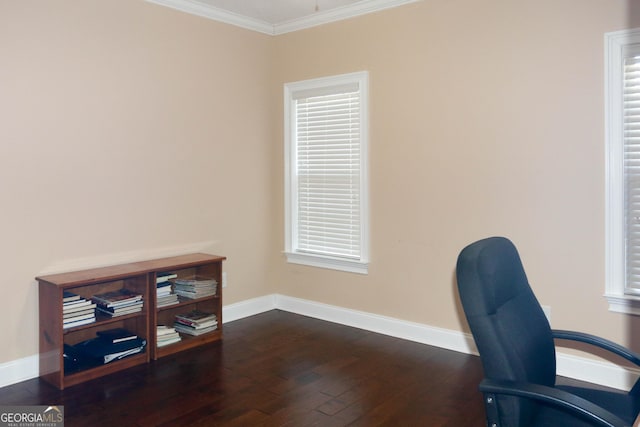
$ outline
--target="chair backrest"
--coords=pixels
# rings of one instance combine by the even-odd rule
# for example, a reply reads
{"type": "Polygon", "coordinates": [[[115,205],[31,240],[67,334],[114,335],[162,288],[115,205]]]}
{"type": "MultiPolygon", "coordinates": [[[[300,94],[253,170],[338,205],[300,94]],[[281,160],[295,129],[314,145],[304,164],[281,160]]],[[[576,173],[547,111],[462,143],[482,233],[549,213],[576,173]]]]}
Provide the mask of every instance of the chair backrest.
{"type": "MultiPolygon", "coordinates": [[[[481,358],[485,377],[489,379],[495,379],[528,382],[550,386],[555,384],[556,371],[555,348],[549,323],[529,284],[517,250],[507,238],[493,237],[473,243],[462,250],[458,258],[456,269],[459,294],[465,314],[481,358]]],[[[535,410],[535,404],[522,399],[504,397],[497,400],[502,424],[506,426],[525,426],[535,410]]]]}

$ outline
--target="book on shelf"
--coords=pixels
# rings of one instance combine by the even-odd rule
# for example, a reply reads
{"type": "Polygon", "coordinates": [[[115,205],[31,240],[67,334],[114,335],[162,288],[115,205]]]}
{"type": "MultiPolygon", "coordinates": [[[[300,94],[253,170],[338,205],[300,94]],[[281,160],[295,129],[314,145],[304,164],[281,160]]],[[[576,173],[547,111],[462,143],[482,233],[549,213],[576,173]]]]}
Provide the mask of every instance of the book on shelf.
{"type": "Polygon", "coordinates": [[[95,312],[91,312],[86,314],[73,316],[74,317],[63,318],[63,324],[64,324],[81,321],[81,320],[92,319],[95,321],[95,312]]]}
{"type": "Polygon", "coordinates": [[[63,303],[66,303],[75,301],[81,299],[80,295],[78,295],[72,292],[68,291],[63,291],[63,303]]]}
{"type": "Polygon", "coordinates": [[[130,306],[113,308],[104,308],[100,306],[97,307],[97,310],[101,313],[105,314],[109,316],[114,317],[135,313],[141,312],[143,308],[142,304],[137,304],[139,305],[134,305],[130,306]]]}
{"type": "Polygon", "coordinates": [[[217,324],[213,326],[208,327],[199,329],[194,328],[189,326],[176,323],[174,326],[175,330],[181,333],[190,335],[197,336],[211,332],[217,330],[217,324]]]}
{"type": "Polygon", "coordinates": [[[213,319],[205,321],[199,322],[192,322],[186,321],[177,317],[176,317],[174,326],[178,325],[190,327],[194,329],[200,329],[207,328],[212,326],[217,325],[217,319],[213,319]]]}
{"type": "Polygon", "coordinates": [[[186,313],[176,314],[175,317],[176,321],[186,325],[196,327],[205,324],[209,324],[213,322],[217,322],[217,318],[216,314],[202,311],[197,309],[191,311],[186,313]]]}
{"type": "Polygon", "coordinates": [[[101,337],[97,337],[79,343],[73,346],[74,351],[82,357],[92,361],[98,364],[106,364],[123,358],[132,355],[145,352],[146,340],[139,337],[121,342],[113,343],[109,340],[101,337]]]}
{"type": "Polygon", "coordinates": [[[180,278],[172,279],[172,283],[174,284],[174,292],[180,296],[191,299],[199,298],[209,296],[216,295],[217,291],[217,282],[215,279],[203,276],[193,276],[188,278],[180,278]]]}
{"type": "Polygon", "coordinates": [[[99,303],[97,303],[97,307],[113,310],[125,309],[133,307],[141,307],[143,304],[143,300],[139,299],[141,300],[136,300],[124,302],[115,305],[111,305],[99,303]]]}
{"type": "Polygon", "coordinates": [[[176,294],[172,294],[165,297],[161,297],[157,299],[157,302],[156,306],[159,307],[163,307],[172,305],[180,303],[179,302],[178,297],[176,294]]]}
{"type": "Polygon", "coordinates": [[[124,328],[114,328],[100,331],[99,330],[96,334],[98,337],[111,343],[116,344],[121,342],[133,340],[138,338],[138,336],[132,332],[124,328]]]}
{"type": "Polygon", "coordinates": [[[167,280],[167,281],[157,284],[156,291],[156,307],[163,307],[179,303],[178,296],[173,292],[172,283],[167,280]]]}
{"type": "Polygon", "coordinates": [[[91,317],[86,319],[69,321],[70,322],[63,322],[63,329],[68,329],[73,327],[80,326],[92,323],[96,321],[95,314],[91,317]]]}
{"type": "Polygon", "coordinates": [[[85,310],[76,311],[67,313],[68,312],[63,312],[63,319],[68,319],[76,317],[83,316],[89,314],[94,314],[95,316],[95,307],[93,308],[89,308],[85,310]]]}
{"type": "Polygon", "coordinates": [[[156,283],[158,284],[167,282],[171,279],[177,278],[177,274],[175,273],[164,272],[162,273],[157,273],[156,276],[156,283]]]}
{"type": "Polygon", "coordinates": [[[162,284],[158,284],[156,288],[156,293],[158,296],[163,295],[167,295],[172,293],[172,289],[171,284],[170,282],[166,282],[162,284]]]}
{"type": "Polygon", "coordinates": [[[92,297],[92,301],[96,304],[96,308],[99,312],[107,315],[113,317],[139,312],[143,310],[143,303],[144,303],[142,295],[123,288],[123,289],[118,290],[95,295],[92,297]]]}
{"type": "Polygon", "coordinates": [[[115,360],[119,360],[127,356],[142,353],[144,349],[144,347],[139,347],[131,349],[116,353],[112,353],[104,356],[104,362],[105,364],[115,360]]]}
{"type": "Polygon", "coordinates": [[[216,295],[216,291],[189,291],[178,289],[176,289],[175,292],[178,296],[189,299],[193,299],[202,298],[209,296],[213,296],[216,295]]]}
{"type": "Polygon", "coordinates": [[[91,309],[95,309],[96,305],[90,301],[86,300],[80,301],[68,304],[63,304],[63,313],[70,313],[88,310],[91,309]]]}
{"type": "Polygon", "coordinates": [[[183,278],[177,278],[172,280],[174,284],[194,286],[205,286],[216,285],[217,281],[213,278],[205,276],[199,275],[192,276],[183,278]]]}
{"type": "MultiPolygon", "coordinates": [[[[80,305],[84,305],[93,303],[91,301],[76,294],[73,294],[73,297],[71,297],[63,298],[63,306],[66,310],[66,308],[76,307],[80,305]]],[[[65,294],[69,292],[65,291],[65,294]]]]}
{"type": "Polygon", "coordinates": [[[157,328],[156,338],[157,336],[156,343],[157,347],[163,347],[181,341],[181,337],[175,328],[164,325],[158,325],[157,328]]]}
{"type": "Polygon", "coordinates": [[[63,308],[65,309],[69,309],[80,306],[85,305],[92,304],[93,302],[84,298],[80,298],[75,300],[63,303],[63,308]]]}
{"type": "Polygon", "coordinates": [[[171,335],[175,333],[175,329],[172,327],[165,325],[157,325],[157,336],[164,336],[171,335]]]}
{"type": "Polygon", "coordinates": [[[121,289],[94,295],[92,299],[97,305],[106,308],[112,308],[130,304],[142,301],[143,297],[141,294],[132,291],[125,288],[121,289]]]}
{"type": "Polygon", "coordinates": [[[213,313],[204,312],[197,309],[187,313],[177,314],[175,318],[174,328],[179,332],[191,335],[199,335],[216,330],[217,328],[217,316],[213,313]]]}
{"type": "Polygon", "coordinates": [[[63,354],[65,375],[119,360],[134,354],[144,353],[146,345],[146,340],[137,338],[121,343],[114,344],[109,340],[98,336],[98,337],[87,340],[74,345],[64,344],[64,350],[63,354]]]}
{"type": "Polygon", "coordinates": [[[63,291],[63,305],[62,309],[63,325],[63,329],[68,329],[74,327],[96,322],[95,311],[96,305],[90,301],[74,293],[67,291],[63,291]]]}

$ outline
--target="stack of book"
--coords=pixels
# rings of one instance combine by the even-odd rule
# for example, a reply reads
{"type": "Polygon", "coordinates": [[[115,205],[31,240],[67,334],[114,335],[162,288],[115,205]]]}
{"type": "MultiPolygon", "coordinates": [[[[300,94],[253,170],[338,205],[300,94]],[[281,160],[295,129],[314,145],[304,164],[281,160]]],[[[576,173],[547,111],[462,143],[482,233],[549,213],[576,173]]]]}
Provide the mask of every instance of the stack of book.
{"type": "Polygon", "coordinates": [[[74,293],[68,291],[64,291],[63,298],[63,329],[67,329],[73,327],[96,322],[95,312],[96,304],[74,293]]]}
{"type": "Polygon", "coordinates": [[[144,353],[146,345],[146,340],[127,330],[122,328],[116,328],[97,332],[97,337],[77,344],[70,349],[65,349],[68,353],[73,353],[76,358],[84,363],[100,365],[112,362],[135,354],[144,353]]]}
{"type": "Polygon", "coordinates": [[[195,276],[190,278],[182,278],[172,279],[174,286],[174,290],[176,294],[183,297],[192,299],[215,295],[217,290],[217,282],[215,279],[201,276],[195,276]]]}
{"type": "Polygon", "coordinates": [[[176,331],[190,335],[199,335],[213,331],[217,329],[217,316],[212,313],[203,312],[199,310],[194,310],[190,312],[176,315],[175,320],[174,327],[176,331]]]}
{"type": "Polygon", "coordinates": [[[161,307],[168,306],[179,303],[178,297],[173,291],[170,280],[177,277],[177,274],[171,273],[161,273],[156,276],[156,288],[157,286],[156,294],[157,302],[156,307],[161,307]]]}
{"type": "Polygon", "coordinates": [[[96,305],[96,307],[100,312],[113,317],[139,312],[143,310],[143,296],[130,290],[124,288],[117,290],[95,295],[91,298],[96,305]]]}
{"type": "Polygon", "coordinates": [[[164,325],[158,325],[157,328],[157,344],[156,342],[157,347],[162,347],[181,341],[181,337],[175,328],[164,325]]]}

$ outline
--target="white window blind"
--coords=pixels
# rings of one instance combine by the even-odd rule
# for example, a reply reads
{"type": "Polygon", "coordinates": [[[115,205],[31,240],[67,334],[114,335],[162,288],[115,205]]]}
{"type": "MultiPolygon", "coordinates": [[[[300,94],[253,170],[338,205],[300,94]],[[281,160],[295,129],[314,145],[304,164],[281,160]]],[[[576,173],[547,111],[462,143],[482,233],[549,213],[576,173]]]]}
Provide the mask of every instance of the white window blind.
{"type": "Polygon", "coordinates": [[[298,203],[298,251],[331,256],[342,256],[356,259],[360,258],[360,125],[359,92],[356,90],[342,93],[304,98],[296,101],[298,203]]]}
{"type": "Polygon", "coordinates": [[[366,72],[294,83],[285,86],[287,149],[287,236],[286,251],[289,261],[356,272],[366,272],[367,255],[366,110],[366,72]]]}
{"type": "Polygon", "coordinates": [[[606,290],[605,295],[609,303],[609,310],[640,315],[640,58],[640,28],[614,32],[605,34],[605,115],[606,137],[606,202],[605,206],[606,222],[606,290]]]}
{"type": "Polygon", "coordinates": [[[623,110],[622,117],[623,121],[624,171],[625,187],[624,191],[625,197],[626,257],[626,293],[640,294],[640,55],[636,54],[632,50],[624,57],[623,74],[623,110]]]}

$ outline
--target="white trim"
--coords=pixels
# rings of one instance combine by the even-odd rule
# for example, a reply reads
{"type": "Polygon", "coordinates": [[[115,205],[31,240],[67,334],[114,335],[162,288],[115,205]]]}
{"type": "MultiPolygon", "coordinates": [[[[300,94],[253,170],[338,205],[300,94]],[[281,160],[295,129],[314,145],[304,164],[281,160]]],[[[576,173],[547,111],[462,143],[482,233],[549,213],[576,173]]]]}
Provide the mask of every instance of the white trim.
{"type": "Polygon", "coordinates": [[[636,296],[628,295],[615,295],[605,294],[605,298],[609,301],[609,310],[615,312],[636,315],[640,315],[640,298],[636,296]]]}
{"type": "Polygon", "coordinates": [[[606,251],[606,295],[616,297],[623,297],[625,284],[625,250],[624,201],[623,139],[622,132],[622,103],[614,100],[622,100],[622,54],[624,46],[629,42],[626,31],[605,34],[605,157],[606,207],[605,211],[606,251]]]}
{"type": "Polygon", "coordinates": [[[246,29],[270,35],[275,34],[273,25],[263,21],[255,19],[211,6],[195,0],[145,0],[148,2],[171,8],[177,10],[190,14],[229,24],[246,29]]]}
{"type": "MultiPolygon", "coordinates": [[[[478,354],[472,336],[467,333],[427,325],[375,314],[278,294],[271,294],[265,296],[239,302],[223,307],[223,322],[227,323],[271,310],[276,309],[387,335],[468,354],[478,354]]],[[[640,377],[640,369],[626,369],[607,361],[596,360],[564,353],[557,351],[557,371],[559,375],[623,390],[627,390],[640,377]]],[[[0,387],[38,377],[38,356],[36,355],[0,364],[0,387]]]]}
{"type": "Polygon", "coordinates": [[[621,144],[621,131],[619,126],[613,126],[613,118],[621,116],[621,105],[614,103],[613,99],[621,94],[621,79],[613,77],[617,74],[612,68],[618,62],[618,71],[620,71],[620,60],[621,50],[616,48],[615,39],[612,34],[605,34],[605,169],[606,195],[605,199],[606,267],[606,295],[624,295],[624,226],[623,222],[624,214],[624,197],[622,193],[624,184],[622,160],[621,156],[622,148],[617,146],[621,144]]]}
{"type": "Polygon", "coordinates": [[[285,252],[287,262],[297,264],[330,269],[361,274],[368,274],[368,262],[352,261],[344,259],[331,258],[291,252],[285,252]]]}
{"type": "Polygon", "coordinates": [[[276,294],[264,296],[242,301],[229,305],[223,306],[223,324],[268,311],[276,309],[276,294]]]}
{"type": "Polygon", "coordinates": [[[351,18],[420,1],[422,0],[363,0],[351,5],[325,11],[321,11],[305,17],[275,24],[231,12],[223,9],[217,8],[197,0],[146,0],[146,1],[194,15],[233,25],[250,30],[274,36],[351,18]]]}
{"type": "Polygon", "coordinates": [[[3,387],[34,378],[39,375],[39,355],[33,355],[24,358],[15,360],[0,364],[0,387],[3,387]]]}
{"type": "Polygon", "coordinates": [[[556,368],[559,375],[565,377],[588,382],[622,390],[628,390],[633,386],[640,375],[640,370],[633,368],[624,369],[620,366],[607,361],[590,359],[565,353],[557,352],[556,357],[556,368]]]}
{"type": "Polygon", "coordinates": [[[284,251],[288,262],[292,263],[362,274],[368,274],[369,256],[369,157],[368,153],[369,137],[369,75],[368,71],[355,72],[288,83],[284,84],[284,133],[285,193],[284,197],[285,207],[285,246],[284,251]],[[308,254],[297,250],[294,243],[297,239],[297,190],[294,172],[296,153],[296,143],[293,138],[296,121],[294,116],[296,112],[293,103],[297,93],[344,86],[348,85],[358,85],[360,97],[360,190],[359,194],[361,203],[360,224],[360,259],[352,260],[346,258],[325,256],[316,254],[308,254]]]}
{"type": "Polygon", "coordinates": [[[313,27],[329,23],[347,19],[404,5],[417,2],[422,0],[370,0],[368,1],[361,1],[354,4],[339,8],[328,10],[324,12],[321,11],[312,15],[289,21],[280,23],[274,25],[274,35],[279,35],[313,27]]]}
{"type": "Polygon", "coordinates": [[[625,293],[626,289],[625,260],[626,234],[624,220],[625,216],[624,185],[624,165],[623,161],[624,143],[622,121],[623,123],[623,89],[622,84],[624,51],[629,45],[640,43],[640,29],[633,29],[606,33],[604,37],[605,54],[605,188],[605,296],[609,303],[609,311],[640,315],[640,300],[625,293]]]}
{"type": "Polygon", "coordinates": [[[277,309],[366,330],[391,336],[460,352],[472,354],[477,354],[473,338],[468,334],[450,330],[388,317],[366,312],[339,307],[282,295],[276,295],[276,302],[277,309]]]}

